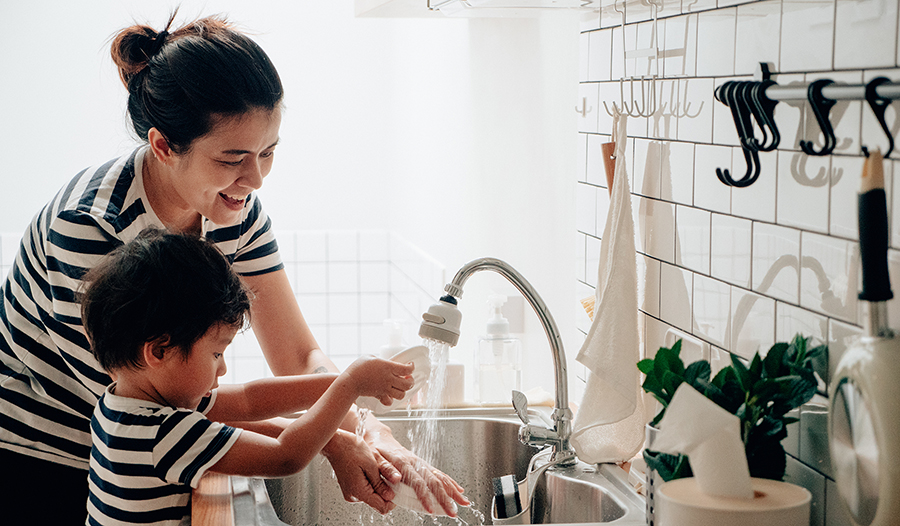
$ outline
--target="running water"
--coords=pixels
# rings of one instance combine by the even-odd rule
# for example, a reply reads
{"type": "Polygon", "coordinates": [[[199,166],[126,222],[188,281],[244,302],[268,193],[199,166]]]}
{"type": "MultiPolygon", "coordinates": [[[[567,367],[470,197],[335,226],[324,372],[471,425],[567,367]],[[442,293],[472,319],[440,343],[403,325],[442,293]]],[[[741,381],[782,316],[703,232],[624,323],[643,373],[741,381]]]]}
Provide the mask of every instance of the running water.
{"type": "MultiPolygon", "coordinates": [[[[438,415],[443,406],[449,350],[449,344],[425,338],[424,344],[428,347],[431,366],[431,373],[419,396],[423,413],[409,433],[408,437],[411,444],[410,450],[425,463],[416,466],[416,470],[420,472],[431,469],[431,466],[441,469],[437,464],[439,443],[438,415]]],[[[459,509],[460,515],[464,513],[473,515],[468,522],[459,516],[454,518],[423,515],[407,509],[397,508],[386,516],[382,516],[370,508],[361,513],[360,524],[378,524],[391,525],[400,524],[433,525],[452,524],[459,526],[482,526],[486,520],[484,515],[473,506],[459,509]],[[413,518],[411,523],[401,519],[398,513],[402,513],[403,518],[413,518]]],[[[364,425],[370,410],[358,408],[359,422],[356,429],[357,435],[362,436],[365,430],[364,425]]],[[[407,404],[407,410],[411,416],[412,406],[407,404]]]]}

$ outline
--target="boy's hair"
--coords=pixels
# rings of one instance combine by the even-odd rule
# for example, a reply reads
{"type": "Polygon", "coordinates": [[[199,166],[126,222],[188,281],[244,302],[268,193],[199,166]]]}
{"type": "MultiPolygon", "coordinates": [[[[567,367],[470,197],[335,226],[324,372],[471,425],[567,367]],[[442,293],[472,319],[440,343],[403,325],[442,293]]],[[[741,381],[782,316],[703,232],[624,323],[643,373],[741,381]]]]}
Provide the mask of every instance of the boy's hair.
{"type": "Polygon", "coordinates": [[[104,369],[110,371],[122,368],[139,368],[143,366],[142,348],[145,343],[160,339],[166,346],[179,348],[186,358],[193,344],[215,325],[222,324],[241,327],[249,316],[250,300],[249,293],[222,254],[214,245],[194,235],[176,234],[157,229],[145,229],[134,240],[113,250],[102,263],[87,272],[83,278],[87,288],[82,296],[82,321],[94,355],[104,369]]]}

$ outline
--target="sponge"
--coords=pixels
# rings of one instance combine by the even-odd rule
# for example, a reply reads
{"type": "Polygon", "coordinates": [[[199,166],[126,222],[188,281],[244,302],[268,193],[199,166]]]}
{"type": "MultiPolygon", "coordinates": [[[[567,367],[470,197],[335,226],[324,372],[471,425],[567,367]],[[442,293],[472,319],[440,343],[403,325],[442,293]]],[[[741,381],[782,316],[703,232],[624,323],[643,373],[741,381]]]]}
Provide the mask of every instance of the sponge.
{"type": "Polygon", "coordinates": [[[506,475],[501,477],[492,479],[492,483],[494,492],[494,501],[496,513],[496,517],[502,519],[513,517],[522,512],[522,508],[518,485],[514,475],[506,475]]]}

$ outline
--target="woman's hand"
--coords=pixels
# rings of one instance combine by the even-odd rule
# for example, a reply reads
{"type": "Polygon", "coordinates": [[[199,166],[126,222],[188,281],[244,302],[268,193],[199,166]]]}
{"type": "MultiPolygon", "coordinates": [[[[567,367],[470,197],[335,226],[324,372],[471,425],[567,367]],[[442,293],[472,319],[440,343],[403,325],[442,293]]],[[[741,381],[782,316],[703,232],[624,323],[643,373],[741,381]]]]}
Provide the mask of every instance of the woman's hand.
{"type": "Polygon", "coordinates": [[[394,483],[401,481],[400,473],[363,440],[355,434],[339,429],[323,450],[323,454],[331,464],[345,500],[349,502],[363,502],[382,514],[390,512],[395,506],[391,501],[395,495],[393,491],[385,482],[382,476],[394,483]]]}
{"type": "Polygon", "coordinates": [[[413,488],[423,506],[430,514],[439,510],[432,510],[430,492],[447,515],[456,517],[456,508],[454,502],[467,507],[470,503],[463,494],[464,489],[448,475],[435,468],[409,451],[396,441],[388,428],[376,421],[367,426],[365,439],[385,462],[381,464],[381,474],[393,483],[399,480],[413,488]],[[393,474],[401,476],[395,478],[393,474]]]}

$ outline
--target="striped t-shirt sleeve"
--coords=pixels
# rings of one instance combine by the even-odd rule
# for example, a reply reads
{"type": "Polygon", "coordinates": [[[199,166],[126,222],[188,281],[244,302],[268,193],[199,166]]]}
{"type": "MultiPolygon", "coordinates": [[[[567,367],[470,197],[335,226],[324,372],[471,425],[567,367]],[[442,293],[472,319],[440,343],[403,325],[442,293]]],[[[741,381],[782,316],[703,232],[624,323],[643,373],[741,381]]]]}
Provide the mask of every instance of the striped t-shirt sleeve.
{"type": "Polygon", "coordinates": [[[153,450],[154,468],[159,478],[171,484],[182,484],[196,488],[202,475],[220,459],[231,447],[237,439],[240,433],[239,429],[206,419],[201,413],[194,411],[178,410],[166,418],[159,428],[156,445],[153,450]]]}

